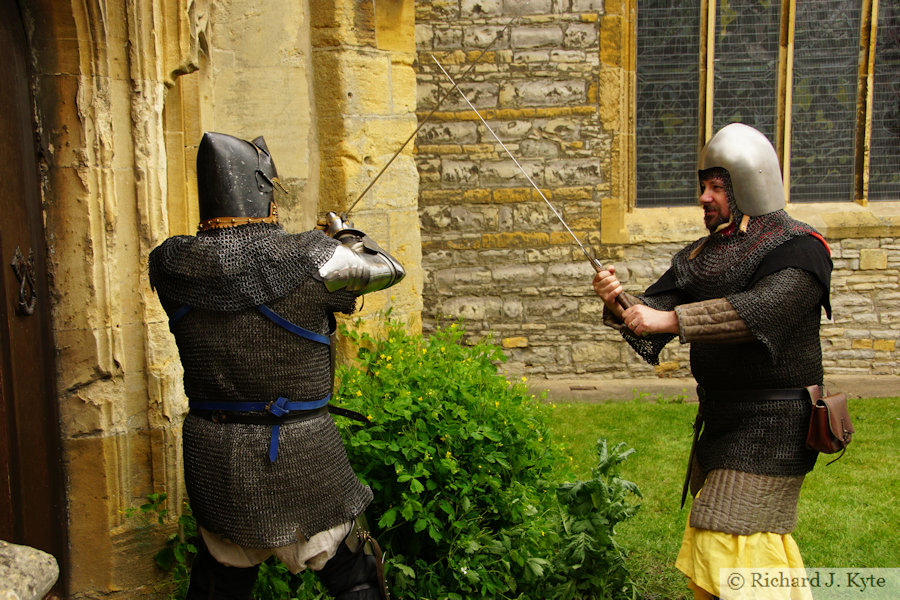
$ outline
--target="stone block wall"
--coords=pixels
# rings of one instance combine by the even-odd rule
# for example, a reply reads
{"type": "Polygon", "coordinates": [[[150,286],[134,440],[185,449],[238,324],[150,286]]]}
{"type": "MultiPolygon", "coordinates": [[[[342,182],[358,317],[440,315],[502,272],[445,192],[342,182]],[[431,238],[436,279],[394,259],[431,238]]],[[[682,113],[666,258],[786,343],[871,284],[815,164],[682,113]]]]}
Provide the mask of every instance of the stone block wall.
{"type": "Polygon", "coordinates": [[[596,340],[608,335],[599,324],[600,308],[590,287],[593,269],[576,243],[504,149],[504,145],[559,212],[585,246],[592,248],[600,242],[600,202],[610,194],[609,170],[613,134],[599,123],[601,3],[546,2],[502,2],[420,3],[417,7],[417,34],[420,119],[438,107],[417,138],[417,162],[420,174],[419,206],[425,283],[423,298],[426,331],[445,318],[463,319],[471,336],[494,335],[512,357],[512,368],[531,373],[573,373],[607,361],[605,354],[594,354],[596,340]],[[449,85],[432,56],[456,79],[477,59],[477,63],[460,87],[504,144],[498,143],[461,96],[453,89],[439,107],[437,102],[449,85]]]}
{"type": "MultiPolygon", "coordinates": [[[[689,375],[689,348],[674,341],[663,351],[659,367],[647,366],[612,330],[601,325],[602,305],[590,286],[594,271],[569,233],[455,89],[438,105],[449,84],[435,64],[435,57],[459,83],[462,90],[582,242],[602,263],[615,263],[626,290],[638,294],[664,273],[674,252],[705,234],[699,209],[687,207],[645,209],[634,207],[634,53],[634,5],[633,1],[581,2],[575,0],[434,2],[417,2],[416,42],[420,121],[429,118],[417,136],[416,160],[420,175],[419,212],[422,240],[424,330],[431,331],[441,322],[462,321],[473,338],[490,336],[504,348],[509,359],[504,368],[512,374],[571,378],[588,375],[606,378],[689,375]]],[[[897,357],[899,203],[856,204],[850,197],[846,203],[790,205],[789,212],[817,228],[830,242],[835,264],[832,287],[833,320],[823,319],[822,335],[826,374],[900,374],[897,357]]]]}
{"type": "Polygon", "coordinates": [[[900,375],[897,350],[897,343],[900,336],[900,237],[889,237],[845,238],[831,244],[835,268],[832,285],[833,321],[823,326],[822,335],[826,372],[830,374],[900,375]]]}

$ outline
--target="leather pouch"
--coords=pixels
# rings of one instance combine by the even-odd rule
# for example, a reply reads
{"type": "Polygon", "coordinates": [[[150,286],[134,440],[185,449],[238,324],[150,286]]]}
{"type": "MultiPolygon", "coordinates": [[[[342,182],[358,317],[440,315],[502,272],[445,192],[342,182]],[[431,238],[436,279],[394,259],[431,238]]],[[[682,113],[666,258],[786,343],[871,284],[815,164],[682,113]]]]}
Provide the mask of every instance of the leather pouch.
{"type": "Polygon", "coordinates": [[[841,393],[830,394],[820,386],[811,386],[807,388],[812,405],[812,413],[806,443],[807,448],[813,449],[823,453],[830,454],[841,452],[841,457],[855,432],[848,410],[846,394],[841,393]]]}

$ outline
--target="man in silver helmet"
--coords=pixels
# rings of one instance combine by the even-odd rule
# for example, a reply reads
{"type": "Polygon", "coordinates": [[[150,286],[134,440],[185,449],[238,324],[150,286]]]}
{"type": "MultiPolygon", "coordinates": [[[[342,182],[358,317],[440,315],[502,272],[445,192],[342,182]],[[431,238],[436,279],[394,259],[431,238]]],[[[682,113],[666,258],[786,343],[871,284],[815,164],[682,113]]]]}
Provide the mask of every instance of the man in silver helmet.
{"type": "Polygon", "coordinates": [[[700,405],[683,501],[688,489],[695,495],[676,567],[687,575],[696,598],[718,597],[720,569],[742,567],[802,567],[802,559],[790,534],[796,522],[798,496],[805,474],[813,468],[818,454],[804,446],[812,405],[807,387],[824,383],[819,329],[822,307],[830,318],[829,288],[832,263],[826,241],[808,225],[787,215],[777,153],[763,134],[747,125],[734,123],[718,131],[701,152],[699,161],[700,201],[709,235],[686,246],[673,257],[669,270],[639,297],[625,294],[612,265],[597,273],[592,286],[605,303],[604,323],[615,328],[644,360],[656,365],[662,348],[675,338],[690,345],[691,371],[697,382],[700,405]],[[615,299],[623,293],[635,304],[624,311],[615,299]]]}
{"type": "Polygon", "coordinates": [[[262,137],[249,142],[226,134],[205,133],[198,149],[197,170],[201,222],[196,236],[175,236],[165,241],[150,254],[150,280],[167,314],[184,369],[184,385],[190,408],[183,426],[184,469],[187,489],[203,542],[192,567],[188,599],[248,599],[261,562],[274,554],[295,573],[308,567],[316,571],[329,591],[340,600],[381,600],[386,597],[380,563],[372,553],[373,540],[354,525],[372,498],[372,491],[355,476],[328,408],[333,382],[331,338],[336,328],[335,313],[353,313],[358,296],[393,286],[405,276],[402,266],[370,238],[331,212],[318,229],[291,235],[279,226],[273,188],[280,186],[275,166],[262,137]]]}

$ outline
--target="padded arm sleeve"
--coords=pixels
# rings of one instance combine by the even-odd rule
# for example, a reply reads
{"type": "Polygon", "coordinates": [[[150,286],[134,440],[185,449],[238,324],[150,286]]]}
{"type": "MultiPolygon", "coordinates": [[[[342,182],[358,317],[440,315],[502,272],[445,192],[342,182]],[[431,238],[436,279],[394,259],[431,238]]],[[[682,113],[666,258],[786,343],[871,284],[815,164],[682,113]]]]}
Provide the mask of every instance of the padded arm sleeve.
{"type": "Polygon", "coordinates": [[[738,314],[729,301],[723,297],[704,301],[680,305],[674,309],[678,317],[679,331],[679,338],[682,343],[690,343],[697,342],[726,344],[751,342],[756,339],[745,322],[738,314]]]}

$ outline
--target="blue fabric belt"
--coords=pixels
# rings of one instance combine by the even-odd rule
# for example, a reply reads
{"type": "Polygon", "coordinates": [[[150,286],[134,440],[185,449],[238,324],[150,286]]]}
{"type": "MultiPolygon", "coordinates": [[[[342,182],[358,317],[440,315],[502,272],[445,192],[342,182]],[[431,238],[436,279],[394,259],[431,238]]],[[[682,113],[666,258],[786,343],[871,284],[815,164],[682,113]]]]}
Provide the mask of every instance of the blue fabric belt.
{"type": "MultiPolygon", "coordinates": [[[[319,409],[327,405],[331,398],[331,394],[322,399],[313,401],[291,401],[283,396],[272,402],[234,402],[190,401],[188,406],[192,409],[199,410],[238,412],[254,412],[265,411],[276,417],[283,417],[293,411],[307,411],[319,409]]],[[[315,342],[330,346],[331,342],[329,337],[303,328],[291,322],[273,311],[263,303],[256,307],[259,312],[278,326],[296,335],[315,342]]],[[[273,424],[269,448],[269,459],[273,464],[277,458],[280,430],[280,424],[273,424]]],[[[170,316],[169,327],[171,331],[175,324],[191,311],[192,307],[188,305],[183,305],[170,316]]]]}
{"type": "Polygon", "coordinates": [[[176,324],[193,308],[188,305],[183,305],[171,315],[169,319],[169,329],[174,333],[173,329],[176,324]]]}
{"type": "Polygon", "coordinates": [[[290,332],[315,342],[330,346],[330,338],[326,336],[316,333],[298,326],[279,315],[262,303],[256,307],[258,311],[276,324],[290,332]]]}
{"type": "MultiPolygon", "coordinates": [[[[265,411],[277,417],[285,416],[294,411],[307,411],[319,409],[327,405],[331,398],[331,394],[320,400],[310,401],[291,401],[281,396],[274,402],[226,402],[204,401],[189,401],[189,408],[197,410],[222,411],[234,412],[238,411],[247,412],[265,411]]],[[[273,424],[272,429],[268,454],[270,462],[274,463],[277,458],[280,429],[280,424],[273,424]]]]}

